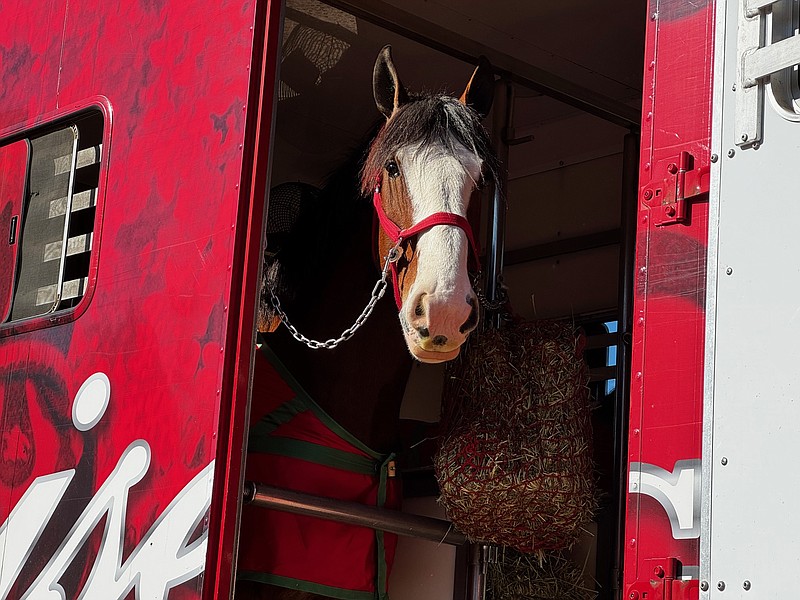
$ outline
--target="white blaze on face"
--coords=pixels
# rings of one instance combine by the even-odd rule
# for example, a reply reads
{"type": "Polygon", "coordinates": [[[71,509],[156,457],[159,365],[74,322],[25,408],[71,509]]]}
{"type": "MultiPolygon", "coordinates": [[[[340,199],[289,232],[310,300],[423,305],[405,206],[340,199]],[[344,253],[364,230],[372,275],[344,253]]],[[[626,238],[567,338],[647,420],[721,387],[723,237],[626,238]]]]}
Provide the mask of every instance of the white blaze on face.
{"type": "MultiPolygon", "coordinates": [[[[457,226],[437,225],[421,233],[418,237],[416,248],[417,272],[401,311],[401,319],[409,348],[417,358],[431,363],[454,358],[466,337],[460,330],[469,317],[472,309],[469,299],[474,297],[467,269],[467,261],[470,250],[466,233],[457,226]],[[421,335],[420,330],[428,332],[427,336],[421,335]]],[[[433,145],[424,147],[408,147],[399,152],[397,157],[412,205],[414,224],[438,212],[455,213],[465,218],[472,191],[481,174],[481,161],[475,154],[462,147],[457,157],[447,153],[444,148],[433,145]]]]}

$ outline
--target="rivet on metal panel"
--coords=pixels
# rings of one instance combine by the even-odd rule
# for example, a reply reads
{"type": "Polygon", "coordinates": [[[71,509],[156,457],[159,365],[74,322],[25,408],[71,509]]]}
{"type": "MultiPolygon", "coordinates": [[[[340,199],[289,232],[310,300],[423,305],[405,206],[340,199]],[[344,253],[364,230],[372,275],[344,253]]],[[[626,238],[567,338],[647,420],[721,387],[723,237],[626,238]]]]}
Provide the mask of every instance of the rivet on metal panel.
{"type": "Polygon", "coordinates": [[[712,153],[710,157],[710,161],[715,164],[718,160],[718,156],[716,153],[712,153]]]}
{"type": "Polygon", "coordinates": [[[649,162],[644,164],[644,168],[646,171],[651,169],[651,164],[649,162]]]}
{"type": "Polygon", "coordinates": [[[748,139],[748,134],[744,133],[742,134],[741,134],[740,138],[742,142],[746,142],[749,138],[748,139]]]}
{"type": "Polygon", "coordinates": [[[647,214],[646,216],[646,214],[642,216],[642,223],[647,223],[649,219],[647,214]]]}
{"type": "Polygon", "coordinates": [[[734,149],[730,149],[727,151],[727,155],[729,158],[733,158],[735,155],[735,151],[734,149]]]}
{"type": "Polygon", "coordinates": [[[652,112],[648,112],[645,117],[646,121],[648,121],[652,120],[653,114],[652,112]]]}
{"type": "Polygon", "coordinates": [[[700,587],[701,591],[708,591],[709,587],[709,585],[707,581],[701,581],[700,583],[700,587]]]}
{"type": "Polygon", "coordinates": [[[651,61],[648,66],[649,70],[653,70],[655,67],[655,61],[651,61]]]}
{"type": "Polygon", "coordinates": [[[720,591],[722,591],[725,589],[726,585],[724,581],[720,581],[717,585],[717,589],[720,591]]]}
{"type": "Polygon", "coordinates": [[[678,172],[678,168],[676,164],[674,163],[670,163],[667,167],[667,171],[671,174],[675,174],[678,172]]]}
{"type": "Polygon", "coordinates": [[[726,270],[726,274],[728,275],[732,275],[733,271],[733,268],[731,267],[727,267],[726,270]]]}
{"type": "Polygon", "coordinates": [[[751,583],[749,580],[745,580],[743,583],[743,589],[747,591],[749,591],[751,588],[751,583]]]}
{"type": "Polygon", "coordinates": [[[639,600],[640,596],[639,592],[635,590],[629,594],[629,599],[632,600],[639,600]]]}
{"type": "Polygon", "coordinates": [[[637,380],[641,380],[642,378],[642,373],[641,371],[637,371],[635,375],[635,376],[637,380]]]}
{"type": "Polygon", "coordinates": [[[727,457],[722,457],[720,463],[724,466],[728,464],[728,460],[727,457]]]}
{"type": "Polygon", "coordinates": [[[638,436],[640,434],[640,430],[637,428],[633,430],[633,432],[634,436],[638,436]]]}
{"type": "Polygon", "coordinates": [[[636,539],[632,539],[629,541],[629,545],[632,547],[635,547],[636,545],[636,539]]]}
{"type": "Polygon", "coordinates": [[[653,569],[653,573],[655,577],[659,578],[663,578],[665,574],[664,568],[662,566],[658,565],[653,569]]]}
{"type": "Polygon", "coordinates": [[[645,321],[644,318],[639,318],[637,322],[637,323],[639,326],[643,326],[645,321]]]}
{"type": "Polygon", "coordinates": [[[731,88],[733,92],[735,92],[737,88],[736,87],[736,83],[733,83],[731,88]]]}
{"type": "Polygon", "coordinates": [[[653,12],[651,15],[651,20],[656,20],[658,16],[658,14],[657,12],[653,12]]]}
{"type": "Polygon", "coordinates": [[[648,189],[647,189],[643,192],[643,196],[645,200],[649,200],[652,198],[653,194],[652,190],[648,189]]]}
{"type": "Polygon", "coordinates": [[[669,205],[664,207],[664,214],[668,217],[674,217],[676,213],[676,210],[674,205],[669,205]]]}

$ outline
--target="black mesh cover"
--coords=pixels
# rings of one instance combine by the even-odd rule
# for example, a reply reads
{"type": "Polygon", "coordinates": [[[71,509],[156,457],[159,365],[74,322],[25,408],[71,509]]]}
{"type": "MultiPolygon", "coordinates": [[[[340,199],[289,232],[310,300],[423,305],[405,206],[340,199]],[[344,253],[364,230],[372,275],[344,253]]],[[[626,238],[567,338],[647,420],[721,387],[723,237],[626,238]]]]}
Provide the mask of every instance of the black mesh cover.
{"type": "Polygon", "coordinates": [[[290,182],[278,185],[270,190],[267,221],[267,253],[274,254],[279,250],[285,236],[291,233],[304,207],[308,206],[315,201],[319,194],[319,190],[313,186],[297,182],[290,182]]]}

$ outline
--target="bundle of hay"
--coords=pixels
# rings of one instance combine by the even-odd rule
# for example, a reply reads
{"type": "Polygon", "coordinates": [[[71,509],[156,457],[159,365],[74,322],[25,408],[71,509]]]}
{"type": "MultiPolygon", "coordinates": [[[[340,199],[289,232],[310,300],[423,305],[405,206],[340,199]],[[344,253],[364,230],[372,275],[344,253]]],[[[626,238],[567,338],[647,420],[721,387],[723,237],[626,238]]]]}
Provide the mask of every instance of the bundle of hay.
{"type": "Polygon", "coordinates": [[[491,600],[593,600],[597,597],[596,591],[586,588],[581,570],[567,558],[558,553],[546,553],[524,554],[508,549],[500,553],[499,562],[489,564],[487,579],[487,597],[491,600]]]}
{"type": "Polygon", "coordinates": [[[595,511],[594,478],[590,446],[591,428],[588,401],[588,372],[582,357],[583,339],[569,323],[548,321],[517,325],[500,331],[486,330],[476,337],[448,371],[443,401],[442,438],[434,463],[443,505],[455,526],[472,539],[491,542],[526,552],[566,548],[572,545],[595,511]]]}

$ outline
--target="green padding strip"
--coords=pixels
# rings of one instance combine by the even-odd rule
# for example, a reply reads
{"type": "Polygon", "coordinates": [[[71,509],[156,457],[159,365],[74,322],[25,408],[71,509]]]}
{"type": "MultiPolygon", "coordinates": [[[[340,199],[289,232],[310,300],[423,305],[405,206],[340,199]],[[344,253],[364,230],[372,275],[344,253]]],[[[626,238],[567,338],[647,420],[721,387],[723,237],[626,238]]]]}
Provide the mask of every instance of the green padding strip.
{"type": "Polygon", "coordinates": [[[395,460],[395,454],[392,453],[388,455],[380,466],[379,477],[379,484],[377,502],[377,506],[382,507],[385,505],[386,500],[388,477],[388,471],[389,463],[395,460]]]}
{"type": "Polygon", "coordinates": [[[376,566],[377,570],[376,575],[376,595],[379,600],[388,600],[387,585],[387,569],[385,552],[384,531],[375,529],[376,543],[376,558],[377,562],[376,566]]]}
{"type": "Polygon", "coordinates": [[[248,443],[252,445],[254,439],[261,437],[267,437],[279,427],[289,422],[297,415],[309,409],[300,397],[295,397],[284,403],[267,415],[261,418],[250,430],[250,440],[248,443]]]}
{"type": "Polygon", "coordinates": [[[249,451],[273,454],[290,457],[347,471],[368,475],[375,475],[377,468],[376,463],[371,459],[340,450],[330,448],[317,444],[296,439],[271,436],[269,437],[256,437],[249,442],[249,451]]]}
{"type": "Polygon", "coordinates": [[[319,406],[313,400],[292,375],[285,366],[263,340],[260,336],[262,343],[259,350],[263,353],[285,382],[297,395],[297,399],[301,401],[332,431],[349,443],[363,452],[371,456],[377,461],[383,461],[385,457],[369,448],[339,424],[319,406]]]}
{"type": "Polygon", "coordinates": [[[299,396],[313,404],[310,397],[285,366],[264,341],[262,334],[259,334],[259,341],[262,343],[259,349],[279,374],[286,384],[299,396]]]}
{"type": "Polygon", "coordinates": [[[285,588],[303,591],[342,600],[376,600],[376,595],[371,592],[348,590],[292,578],[258,572],[246,571],[240,571],[237,576],[240,579],[259,582],[285,588]]]}

